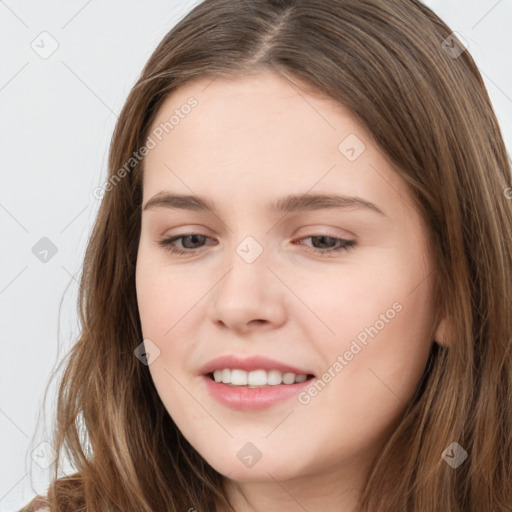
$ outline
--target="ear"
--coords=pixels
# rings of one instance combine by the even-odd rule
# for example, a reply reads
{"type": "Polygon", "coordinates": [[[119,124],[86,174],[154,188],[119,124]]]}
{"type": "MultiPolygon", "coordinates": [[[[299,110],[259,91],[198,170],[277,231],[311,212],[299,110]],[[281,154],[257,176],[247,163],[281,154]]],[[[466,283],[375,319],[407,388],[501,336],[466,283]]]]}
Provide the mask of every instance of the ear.
{"type": "Polygon", "coordinates": [[[448,320],[446,316],[447,315],[443,315],[440,320],[435,331],[434,336],[434,341],[440,345],[447,346],[449,345],[448,338],[448,320]]]}

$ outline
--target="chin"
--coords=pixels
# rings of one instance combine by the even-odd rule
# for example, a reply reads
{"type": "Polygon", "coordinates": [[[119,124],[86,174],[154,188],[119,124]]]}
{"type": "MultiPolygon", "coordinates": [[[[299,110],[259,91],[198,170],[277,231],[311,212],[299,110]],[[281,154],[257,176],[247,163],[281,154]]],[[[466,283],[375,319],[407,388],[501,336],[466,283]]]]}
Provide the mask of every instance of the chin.
{"type": "Polygon", "coordinates": [[[260,459],[251,466],[246,466],[237,456],[234,451],[233,457],[226,457],[226,454],[217,457],[213,454],[207,458],[203,456],[210,466],[212,466],[217,472],[230,479],[239,482],[253,482],[274,481],[274,479],[281,481],[285,481],[300,476],[302,468],[298,467],[297,460],[284,460],[274,453],[272,457],[267,457],[263,454],[260,459]]]}

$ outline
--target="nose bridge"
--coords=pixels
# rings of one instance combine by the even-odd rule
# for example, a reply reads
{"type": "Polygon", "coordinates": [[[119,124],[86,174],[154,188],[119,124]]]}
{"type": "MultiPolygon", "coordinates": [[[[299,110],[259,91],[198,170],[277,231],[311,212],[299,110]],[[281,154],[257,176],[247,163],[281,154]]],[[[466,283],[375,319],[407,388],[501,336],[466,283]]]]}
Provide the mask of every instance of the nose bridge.
{"type": "Polygon", "coordinates": [[[270,231],[270,226],[259,218],[257,212],[252,212],[241,204],[233,216],[233,222],[230,222],[229,233],[228,237],[230,240],[229,247],[233,249],[233,254],[227,257],[231,265],[236,267],[238,271],[246,272],[251,276],[255,273],[259,275],[269,271],[264,264],[268,262],[270,239],[272,235],[270,231]]]}
{"type": "MultiPolygon", "coordinates": [[[[240,242],[233,244],[232,253],[226,257],[228,268],[213,292],[213,298],[211,307],[212,319],[220,321],[229,327],[239,330],[244,330],[249,322],[257,320],[258,322],[265,321],[275,324],[280,324],[284,318],[282,304],[278,304],[279,299],[275,289],[276,284],[271,281],[277,279],[267,267],[270,253],[256,237],[261,235],[245,235],[240,242]]],[[[233,238],[237,237],[236,232],[232,232],[233,238]]]]}
{"type": "Polygon", "coordinates": [[[255,236],[249,235],[243,237],[239,243],[233,246],[233,252],[228,259],[230,264],[230,270],[225,279],[231,288],[233,285],[235,288],[240,285],[243,288],[239,291],[245,295],[250,291],[254,294],[258,293],[258,283],[263,284],[271,273],[267,267],[269,251],[264,247],[263,243],[257,240],[255,236]],[[248,291],[247,287],[254,287],[248,291]]]}

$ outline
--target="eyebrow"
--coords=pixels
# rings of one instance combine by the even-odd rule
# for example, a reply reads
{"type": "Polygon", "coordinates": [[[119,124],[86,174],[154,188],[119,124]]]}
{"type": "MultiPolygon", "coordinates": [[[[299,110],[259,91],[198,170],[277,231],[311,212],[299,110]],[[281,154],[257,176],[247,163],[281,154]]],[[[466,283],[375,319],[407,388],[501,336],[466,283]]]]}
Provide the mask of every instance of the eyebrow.
{"type": "MultiPolygon", "coordinates": [[[[269,205],[269,211],[276,213],[290,213],[315,210],[330,209],[361,209],[375,212],[386,217],[386,215],[379,207],[372,203],[359,197],[346,195],[320,194],[304,194],[302,195],[289,195],[284,197],[269,205]]],[[[195,195],[184,195],[172,194],[168,192],[160,192],[147,201],[143,208],[143,212],[155,208],[162,208],[209,212],[217,215],[217,209],[214,203],[207,198],[195,195]]]]}

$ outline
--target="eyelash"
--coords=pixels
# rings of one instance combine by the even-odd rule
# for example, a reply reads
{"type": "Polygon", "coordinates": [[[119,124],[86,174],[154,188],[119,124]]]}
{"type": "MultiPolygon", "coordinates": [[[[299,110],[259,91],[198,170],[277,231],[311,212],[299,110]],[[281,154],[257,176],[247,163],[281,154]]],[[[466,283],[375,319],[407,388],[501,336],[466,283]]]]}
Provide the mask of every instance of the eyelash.
{"type": "MultiPolygon", "coordinates": [[[[332,239],[341,242],[341,245],[334,249],[318,249],[305,246],[307,251],[316,254],[320,254],[325,257],[329,257],[329,253],[338,253],[344,251],[349,251],[356,246],[356,240],[348,240],[327,235],[312,235],[301,239],[301,240],[311,238],[319,238],[323,237],[332,239]]],[[[188,233],[157,241],[159,245],[171,253],[178,255],[191,255],[199,249],[181,249],[173,245],[175,241],[192,236],[201,236],[208,238],[210,238],[199,233],[188,233]]]]}

